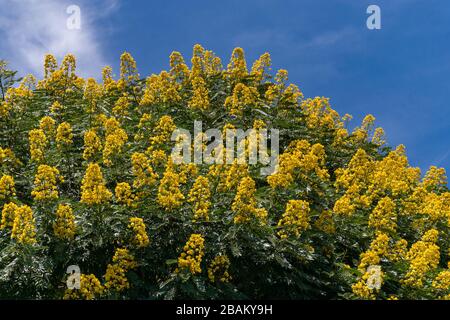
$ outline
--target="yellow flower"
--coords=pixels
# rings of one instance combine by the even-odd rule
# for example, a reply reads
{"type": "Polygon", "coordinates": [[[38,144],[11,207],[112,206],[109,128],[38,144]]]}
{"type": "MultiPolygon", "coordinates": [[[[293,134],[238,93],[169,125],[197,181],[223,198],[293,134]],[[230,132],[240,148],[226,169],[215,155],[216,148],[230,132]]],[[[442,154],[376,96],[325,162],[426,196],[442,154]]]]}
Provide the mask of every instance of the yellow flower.
{"type": "Polygon", "coordinates": [[[128,183],[124,182],[123,182],[116,184],[115,193],[116,201],[121,204],[131,207],[135,206],[134,201],[135,203],[136,197],[132,192],[131,187],[128,183]]]}
{"type": "Polygon", "coordinates": [[[15,203],[12,202],[4,204],[3,208],[1,212],[2,215],[0,227],[0,230],[6,228],[12,228],[14,224],[15,216],[16,212],[19,208],[15,203]]]}
{"type": "Polygon", "coordinates": [[[437,275],[432,284],[433,288],[440,290],[449,290],[450,288],[450,270],[443,270],[437,275]]]}
{"type": "Polygon", "coordinates": [[[190,72],[188,67],[185,62],[183,57],[182,57],[181,53],[175,51],[171,53],[170,58],[170,65],[171,69],[170,71],[170,75],[174,80],[175,81],[181,84],[185,85],[187,84],[189,80],[190,72]]]}
{"type": "Polygon", "coordinates": [[[447,179],[446,172],[444,168],[438,168],[435,166],[431,166],[423,179],[422,184],[425,188],[429,190],[433,190],[441,188],[446,186],[447,184],[447,179]]]}
{"type": "Polygon", "coordinates": [[[139,80],[139,75],[137,72],[136,62],[135,61],[131,54],[127,52],[125,52],[121,55],[120,60],[120,74],[119,87],[123,90],[125,86],[135,84],[135,82],[139,80]]]}
{"type": "Polygon", "coordinates": [[[210,199],[211,195],[208,178],[203,176],[199,176],[195,181],[193,186],[189,193],[188,202],[193,204],[193,208],[194,214],[193,222],[201,220],[209,221],[209,208],[211,205],[210,199]]]}
{"type": "Polygon", "coordinates": [[[73,137],[72,128],[70,124],[66,122],[62,122],[58,127],[57,130],[56,138],[57,146],[60,148],[71,145],[73,142],[73,137]]]}
{"type": "Polygon", "coordinates": [[[156,146],[160,146],[170,141],[171,136],[172,132],[176,129],[176,125],[174,124],[173,119],[169,116],[165,115],[167,116],[162,116],[158,122],[157,126],[155,127],[154,132],[155,133],[150,139],[150,146],[148,150],[148,152],[150,152],[154,150],[156,146]]]}
{"type": "Polygon", "coordinates": [[[242,83],[238,83],[234,88],[231,96],[227,97],[224,104],[226,109],[228,109],[230,114],[236,116],[241,116],[244,110],[247,106],[252,107],[257,107],[259,96],[257,89],[254,87],[249,87],[242,83]]]}
{"type": "Polygon", "coordinates": [[[93,300],[100,297],[103,293],[104,289],[99,280],[92,274],[88,275],[82,274],[80,276],[80,289],[66,289],[63,299],[66,300],[77,300],[81,299],[86,300],[93,300]]]}
{"type": "Polygon", "coordinates": [[[31,160],[38,162],[39,162],[43,161],[46,150],[48,143],[47,138],[43,130],[41,129],[34,129],[29,132],[29,140],[30,146],[31,160]]]}
{"type": "Polygon", "coordinates": [[[104,289],[120,292],[130,288],[129,282],[126,276],[126,271],[118,265],[114,264],[108,264],[105,276],[104,275],[105,280],[104,289]]]}
{"type": "Polygon", "coordinates": [[[59,204],[56,213],[56,220],[53,225],[53,229],[55,234],[58,238],[63,239],[70,240],[74,238],[76,229],[75,220],[71,206],[68,204],[59,204]]]}
{"type": "Polygon", "coordinates": [[[18,243],[27,244],[33,244],[36,242],[35,221],[32,210],[28,205],[24,205],[19,207],[15,211],[14,216],[14,220],[11,234],[11,238],[16,240],[18,243]]]}
{"type": "Polygon", "coordinates": [[[230,62],[227,67],[227,76],[230,80],[238,82],[248,75],[247,65],[246,64],[244,50],[238,47],[233,50],[230,62]]]}
{"type": "Polygon", "coordinates": [[[117,248],[113,257],[112,262],[117,265],[121,267],[123,269],[128,271],[129,270],[135,269],[137,267],[137,263],[135,260],[134,256],[130,253],[128,249],[124,248],[117,248]]]}
{"type": "Polygon", "coordinates": [[[232,205],[232,209],[235,213],[234,219],[234,223],[244,223],[250,221],[254,217],[258,219],[260,223],[266,223],[267,215],[267,211],[263,208],[256,208],[256,200],[255,196],[256,188],[254,180],[250,177],[244,177],[241,181],[238,188],[237,193],[235,197],[232,205]]]}
{"type": "Polygon", "coordinates": [[[55,101],[50,107],[50,111],[54,114],[58,114],[64,109],[62,105],[57,101],[55,101]]]}
{"type": "Polygon", "coordinates": [[[46,116],[41,119],[39,125],[40,123],[39,128],[43,130],[48,136],[53,137],[55,133],[55,130],[56,122],[52,117],[46,116]]]}
{"type": "Polygon", "coordinates": [[[102,95],[102,90],[101,85],[98,84],[94,78],[88,78],[87,81],[86,85],[84,89],[84,93],[83,97],[88,103],[87,112],[89,113],[93,113],[97,111],[97,104],[102,95]]]}
{"type": "Polygon", "coordinates": [[[369,216],[369,220],[368,224],[369,226],[381,231],[395,232],[397,226],[397,222],[396,205],[389,197],[385,197],[380,200],[377,205],[369,216]]]}
{"type": "Polygon", "coordinates": [[[107,120],[104,125],[106,130],[106,140],[105,145],[103,151],[103,163],[107,166],[112,166],[112,157],[117,155],[121,153],[123,147],[128,140],[128,136],[126,132],[120,126],[117,120],[112,117],[107,120]]]}
{"type": "Polygon", "coordinates": [[[63,182],[63,179],[58,169],[47,165],[40,165],[34,180],[34,188],[31,193],[31,194],[36,201],[42,201],[53,200],[58,199],[59,195],[57,185],[58,181],[63,182]]]}
{"type": "Polygon", "coordinates": [[[181,98],[178,92],[179,88],[178,84],[172,80],[170,74],[163,70],[158,76],[154,74],[147,78],[146,82],[146,86],[140,105],[143,106],[157,104],[175,104],[179,102],[181,98]]]}
{"type": "Polygon", "coordinates": [[[153,170],[150,164],[150,161],[145,154],[136,152],[132,155],[131,159],[132,167],[132,171],[135,178],[133,185],[136,188],[140,188],[146,186],[150,186],[154,185],[158,176],[153,170]]]}
{"type": "Polygon", "coordinates": [[[111,199],[112,195],[110,191],[106,188],[101,169],[99,165],[95,163],[90,163],[87,169],[84,177],[82,181],[81,192],[81,202],[90,205],[101,204],[107,202],[111,199]]]}
{"type": "Polygon", "coordinates": [[[225,255],[219,255],[214,258],[210,264],[208,268],[208,277],[211,282],[216,282],[229,283],[232,278],[229,273],[230,262],[228,257],[225,255]]]}
{"type": "Polygon", "coordinates": [[[427,273],[438,266],[440,259],[440,252],[439,248],[436,244],[438,237],[438,231],[434,229],[431,229],[422,236],[421,240],[413,244],[407,254],[406,259],[410,262],[409,270],[402,281],[406,286],[415,287],[422,287],[424,279],[427,273]]]}
{"type": "Polygon", "coordinates": [[[282,229],[277,233],[282,239],[286,238],[291,234],[296,237],[299,237],[301,233],[310,227],[309,222],[309,214],[310,210],[308,201],[298,200],[289,200],[286,209],[278,223],[278,227],[282,229]]]}
{"type": "Polygon", "coordinates": [[[201,267],[202,258],[204,254],[204,238],[199,234],[192,234],[187,242],[183,248],[183,251],[178,259],[178,267],[175,271],[177,273],[184,269],[189,271],[190,273],[194,275],[198,274],[202,272],[201,267]]]}
{"type": "Polygon", "coordinates": [[[125,95],[119,98],[116,102],[112,110],[112,111],[114,115],[119,117],[123,117],[128,115],[128,111],[130,104],[128,100],[128,97],[125,93],[125,95]]]}
{"type": "Polygon", "coordinates": [[[195,109],[204,111],[209,109],[210,105],[209,94],[208,88],[207,90],[206,84],[203,78],[199,76],[192,78],[192,83],[193,93],[192,97],[188,104],[188,105],[191,109],[195,109]]]}
{"type": "Polygon", "coordinates": [[[271,59],[270,54],[266,52],[267,53],[265,53],[259,57],[259,59],[255,61],[252,67],[250,75],[251,74],[254,78],[256,83],[258,84],[268,79],[270,70],[271,63],[271,59]]]}
{"type": "Polygon", "coordinates": [[[16,196],[15,184],[14,179],[12,176],[8,175],[3,175],[0,179],[0,200],[6,200],[12,198],[16,196]]]}
{"type": "Polygon", "coordinates": [[[88,160],[95,156],[95,155],[101,151],[102,147],[101,141],[94,129],[93,129],[86,131],[84,135],[84,144],[83,159],[88,160]]]}
{"type": "Polygon", "coordinates": [[[146,227],[142,218],[135,217],[131,217],[129,220],[128,228],[132,230],[133,234],[133,238],[132,240],[133,244],[137,246],[139,248],[147,247],[150,243],[149,238],[146,231],[146,227]]]}
{"type": "Polygon", "coordinates": [[[279,156],[279,161],[276,172],[268,177],[267,180],[269,184],[273,189],[280,188],[287,188],[291,186],[295,179],[293,178],[297,177],[302,180],[310,180],[311,173],[315,173],[318,178],[322,180],[326,180],[329,178],[329,174],[325,166],[325,156],[326,158],[324,147],[320,144],[315,144],[311,146],[307,140],[296,140],[291,143],[285,152],[279,156]]]}
{"type": "Polygon", "coordinates": [[[158,190],[157,200],[158,204],[162,207],[167,211],[171,211],[181,206],[182,202],[185,198],[181,192],[179,188],[180,182],[180,178],[178,174],[174,172],[173,164],[170,159],[168,163],[162,179],[161,180],[158,190]]]}

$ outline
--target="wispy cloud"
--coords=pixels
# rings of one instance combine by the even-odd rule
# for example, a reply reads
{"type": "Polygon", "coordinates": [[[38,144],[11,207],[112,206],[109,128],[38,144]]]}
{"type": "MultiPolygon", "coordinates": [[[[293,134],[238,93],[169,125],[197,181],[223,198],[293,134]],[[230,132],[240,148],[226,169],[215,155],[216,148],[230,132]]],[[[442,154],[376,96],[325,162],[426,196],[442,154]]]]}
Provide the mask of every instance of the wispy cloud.
{"type": "Polygon", "coordinates": [[[0,44],[1,57],[10,61],[13,67],[19,70],[22,74],[30,72],[41,76],[43,56],[47,53],[53,53],[59,60],[68,53],[76,54],[78,64],[77,68],[80,75],[97,75],[100,69],[106,62],[97,38],[98,32],[95,23],[96,19],[104,17],[114,11],[118,5],[118,0],[103,0],[100,8],[86,1],[75,3],[65,0],[61,1],[55,0],[0,0],[0,6],[2,10],[0,14],[0,33],[2,40],[0,44]],[[67,7],[73,4],[78,4],[81,10],[81,29],[68,29],[66,23],[69,15],[66,11],[67,7]]]}

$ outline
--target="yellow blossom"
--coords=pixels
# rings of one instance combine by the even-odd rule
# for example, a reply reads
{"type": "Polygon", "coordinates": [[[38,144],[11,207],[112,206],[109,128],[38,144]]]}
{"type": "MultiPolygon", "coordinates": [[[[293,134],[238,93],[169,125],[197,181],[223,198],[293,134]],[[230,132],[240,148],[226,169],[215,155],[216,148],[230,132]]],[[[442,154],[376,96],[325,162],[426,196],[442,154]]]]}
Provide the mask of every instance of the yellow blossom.
{"type": "Polygon", "coordinates": [[[187,242],[183,248],[183,251],[178,259],[178,267],[176,270],[177,273],[184,269],[188,270],[193,275],[201,273],[201,266],[202,258],[204,254],[204,238],[199,234],[192,234],[187,242]]]}
{"type": "Polygon", "coordinates": [[[291,234],[296,237],[299,237],[301,233],[310,227],[309,222],[309,214],[310,210],[308,201],[298,200],[289,200],[286,209],[278,223],[278,227],[281,228],[278,234],[282,239],[286,238],[291,234]]]}
{"type": "Polygon", "coordinates": [[[34,188],[31,193],[31,194],[36,201],[42,201],[53,200],[58,199],[59,195],[57,185],[58,181],[62,182],[64,181],[57,168],[46,165],[40,165],[38,168],[37,173],[34,180],[34,188]]]}
{"type": "Polygon", "coordinates": [[[106,188],[101,169],[99,165],[95,163],[90,163],[87,169],[84,177],[82,181],[81,192],[81,202],[90,205],[101,204],[107,202],[111,199],[112,195],[110,191],[106,188]]]}
{"type": "Polygon", "coordinates": [[[61,239],[69,240],[73,239],[76,231],[75,218],[71,206],[68,204],[59,204],[56,213],[56,219],[53,225],[53,229],[56,236],[61,239]]]}

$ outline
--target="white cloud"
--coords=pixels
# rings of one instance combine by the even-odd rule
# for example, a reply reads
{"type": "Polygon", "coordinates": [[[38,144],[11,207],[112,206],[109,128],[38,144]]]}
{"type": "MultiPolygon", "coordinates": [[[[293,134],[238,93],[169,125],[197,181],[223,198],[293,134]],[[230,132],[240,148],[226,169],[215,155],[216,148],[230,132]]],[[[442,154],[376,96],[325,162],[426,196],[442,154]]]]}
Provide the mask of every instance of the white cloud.
{"type": "Polygon", "coordinates": [[[29,72],[41,76],[43,71],[43,58],[46,53],[52,53],[60,60],[68,53],[73,53],[77,58],[77,73],[83,76],[93,76],[98,77],[101,67],[106,64],[97,36],[97,31],[94,23],[95,19],[102,17],[110,13],[117,7],[118,1],[112,0],[105,0],[100,7],[94,7],[88,1],[75,3],[70,0],[0,0],[0,5],[2,9],[0,13],[0,57],[9,61],[12,67],[18,69],[22,75],[29,72]],[[77,4],[81,10],[81,29],[69,30],[66,23],[69,16],[66,12],[67,6],[77,4]]]}

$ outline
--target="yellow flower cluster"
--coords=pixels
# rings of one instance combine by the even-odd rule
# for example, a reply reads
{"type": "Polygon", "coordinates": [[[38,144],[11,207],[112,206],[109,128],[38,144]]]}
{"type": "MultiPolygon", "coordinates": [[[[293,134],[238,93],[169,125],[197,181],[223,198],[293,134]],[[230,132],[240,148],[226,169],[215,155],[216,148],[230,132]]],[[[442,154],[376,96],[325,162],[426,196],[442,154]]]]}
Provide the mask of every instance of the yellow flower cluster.
{"type": "Polygon", "coordinates": [[[438,190],[443,187],[447,186],[447,181],[446,172],[444,168],[438,168],[435,166],[431,166],[430,168],[423,179],[422,183],[423,187],[429,190],[438,190]]]}
{"type": "Polygon", "coordinates": [[[436,243],[438,239],[439,234],[436,229],[431,229],[422,236],[421,240],[413,244],[407,254],[406,259],[410,262],[409,270],[402,281],[406,286],[417,287],[422,287],[425,277],[428,272],[433,270],[438,266],[440,259],[440,250],[436,243]]]}
{"type": "Polygon", "coordinates": [[[27,244],[34,244],[36,241],[35,221],[32,210],[28,205],[24,205],[17,208],[14,213],[14,220],[11,234],[11,238],[16,240],[18,243],[27,244]]]}
{"type": "Polygon", "coordinates": [[[140,102],[140,106],[144,106],[156,104],[175,104],[179,102],[181,98],[178,92],[179,86],[176,82],[173,81],[169,73],[163,70],[158,76],[154,74],[147,78],[146,85],[142,99],[140,102]]]}
{"type": "Polygon", "coordinates": [[[303,100],[300,106],[306,117],[306,123],[309,128],[316,128],[335,129],[342,128],[343,124],[338,113],[330,107],[329,99],[324,97],[314,97],[316,98],[303,100]]]}
{"type": "Polygon", "coordinates": [[[11,202],[4,204],[1,214],[3,214],[2,215],[0,227],[0,230],[7,228],[12,228],[14,224],[16,210],[19,208],[15,203],[11,202]]]}
{"type": "Polygon", "coordinates": [[[76,230],[75,217],[72,209],[69,204],[59,204],[56,213],[56,219],[53,225],[53,229],[56,236],[61,239],[66,240],[70,240],[74,238],[76,230]]]}
{"type": "Polygon", "coordinates": [[[112,157],[117,155],[121,153],[123,147],[128,140],[128,136],[126,132],[121,128],[119,122],[113,117],[108,119],[105,123],[106,134],[106,138],[105,145],[103,151],[103,163],[107,166],[112,166],[112,157]]]}
{"type": "Polygon", "coordinates": [[[131,159],[132,167],[132,172],[135,177],[133,184],[133,187],[137,188],[141,188],[145,186],[150,186],[154,185],[158,176],[153,170],[150,164],[150,161],[145,154],[136,152],[132,155],[131,159]]]}
{"type": "Polygon", "coordinates": [[[200,76],[199,76],[192,78],[192,82],[193,94],[188,104],[188,105],[191,109],[204,111],[208,110],[210,106],[209,93],[205,80],[200,76]]]}
{"type": "Polygon", "coordinates": [[[190,72],[188,66],[187,66],[181,53],[175,51],[171,53],[170,58],[170,65],[171,69],[170,71],[170,75],[174,81],[180,84],[185,85],[189,82],[190,72]]]}
{"type": "Polygon", "coordinates": [[[128,271],[136,268],[137,264],[134,258],[128,250],[124,248],[117,248],[112,260],[113,264],[108,264],[105,276],[105,282],[104,287],[109,290],[118,292],[122,292],[130,287],[126,274],[128,271]]]}
{"type": "Polygon", "coordinates": [[[99,297],[104,293],[104,289],[100,282],[95,275],[91,274],[90,275],[80,274],[80,289],[66,289],[63,299],[66,300],[77,300],[81,299],[86,300],[93,300],[99,297]]]}
{"type": "Polygon", "coordinates": [[[129,220],[128,228],[132,230],[133,234],[133,238],[132,241],[133,245],[135,245],[139,248],[147,247],[150,243],[149,238],[146,231],[146,227],[144,222],[142,218],[135,217],[131,217],[129,220]]]}
{"type": "Polygon", "coordinates": [[[211,282],[216,282],[229,283],[232,278],[229,272],[230,263],[229,258],[225,255],[219,255],[214,258],[210,264],[208,268],[208,277],[211,282]]]}
{"type": "Polygon", "coordinates": [[[287,188],[297,179],[307,180],[310,173],[315,173],[320,179],[325,180],[329,178],[328,172],[325,166],[325,152],[324,147],[320,144],[315,144],[311,146],[307,140],[296,140],[290,144],[286,151],[279,156],[279,161],[276,172],[268,177],[267,180],[269,184],[272,188],[287,188]]]}
{"type": "Polygon", "coordinates": [[[30,149],[31,159],[34,161],[38,162],[42,162],[44,158],[44,156],[48,142],[47,138],[43,130],[41,129],[34,129],[29,131],[29,137],[30,149]]]}
{"type": "Polygon", "coordinates": [[[152,115],[147,113],[144,113],[141,117],[138,125],[137,126],[138,131],[137,132],[134,137],[135,142],[136,141],[142,141],[147,133],[152,130],[151,124],[152,120],[152,115]]]}
{"type": "Polygon", "coordinates": [[[395,232],[397,225],[397,221],[396,206],[394,202],[388,197],[383,197],[378,203],[374,209],[369,216],[368,226],[380,231],[391,232],[395,232]]]}
{"type": "Polygon", "coordinates": [[[127,205],[125,206],[131,207],[135,206],[136,197],[133,193],[131,187],[128,183],[124,182],[123,182],[116,184],[115,192],[115,196],[117,203],[127,205]]]}
{"type": "Polygon", "coordinates": [[[73,142],[73,137],[72,128],[70,124],[66,122],[63,122],[58,126],[57,131],[56,138],[57,146],[60,148],[70,146],[73,142]]]}
{"type": "Polygon", "coordinates": [[[115,80],[113,78],[113,71],[111,67],[112,66],[105,66],[102,70],[102,76],[103,86],[103,90],[107,93],[112,92],[117,89],[117,84],[115,80]]]}
{"type": "Polygon", "coordinates": [[[266,100],[270,103],[277,101],[281,102],[288,107],[297,106],[299,101],[299,99],[303,98],[303,94],[296,85],[292,84],[285,86],[288,79],[288,73],[285,69],[280,69],[277,73],[275,77],[276,83],[269,86],[265,93],[266,100]]]}
{"type": "Polygon", "coordinates": [[[56,122],[53,118],[49,116],[42,117],[39,123],[39,128],[43,130],[46,135],[50,137],[54,137],[56,126],[56,122]]]}
{"type": "Polygon", "coordinates": [[[325,210],[320,214],[318,219],[315,221],[314,226],[323,232],[330,234],[331,234],[335,233],[336,229],[335,224],[333,218],[333,212],[330,210],[325,210]]]}
{"type": "Polygon", "coordinates": [[[270,54],[266,52],[266,53],[263,54],[253,63],[250,75],[253,76],[256,83],[257,84],[263,82],[269,78],[270,69],[272,62],[271,64],[271,59],[270,54]]]}
{"type": "Polygon", "coordinates": [[[352,286],[352,290],[354,294],[360,298],[368,300],[369,299],[375,299],[377,293],[380,289],[383,283],[384,274],[381,270],[381,266],[373,265],[363,275],[359,281],[352,286]]]}
{"type": "Polygon", "coordinates": [[[57,115],[60,114],[63,109],[64,109],[62,105],[57,101],[56,101],[50,106],[50,110],[53,114],[57,115]]]}
{"type": "Polygon", "coordinates": [[[195,44],[193,48],[193,55],[191,60],[192,66],[190,77],[191,80],[196,77],[201,76],[205,78],[210,75],[213,75],[222,72],[222,64],[220,58],[216,56],[212,51],[206,50],[199,44],[195,44]]]}
{"type": "Polygon", "coordinates": [[[8,175],[3,175],[0,179],[0,200],[8,200],[16,196],[15,184],[14,179],[12,176],[8,175]]]}
{"type": "Polygon", "coordinates": [[[233,218],[234,223],[244,223],[250,221],[254,217],[258,219],[260,223],[265,223],[267,218],[267,211],[263,208],[257,208],[255,194],[256,190],[255,181],[250,177],[244,177],[239,184],[238,189],[236,195],[232,204],[232,209],[235,213],[234,220],[233,218]]]}
{"type": "Polygon", "coordinates": [[[361,260],[359,266],[358,264],[358,269],[363,272],[365,271],[368,266],[372,265],[376,265],[380,264],[381,258],[387,256],[389,253],[389,242],[390,238],[387,234],[379,232],[376,237],[371,243],[369,249],[365,252],[361,254],[361,260]]]}
{"type": "Polygon", "coordinates": [[[231,115],[238,116],[242,116],[244,109],[248,106],[252,107],[256,107],[258,103],[259,95],[257,89],[254,87],[249,87],[242,83],[238,83],[234,88],[231,96],[228,96],[225,101],[224,105],[231,115]]]}
{"type": "Polygon", "coordinates": [[[178,267],[175,271],[177,273],[184,269],[189,271],[193,275],[201,273],[201,266],[202,258],[204,254],[204,238],[199,234],[192,234],[187,242],[183,248],[183,251],[178,259],[178,267]]]}
{"type": "Polygon", "coordinates": [[[101,85],[98,84],[94,78],[88,78],[87,81],[86,85],[84,89],[84,93],[83,97],[87,102],[87,112],[92,114],[96,112],[98,108],[97,109],[97,104],[102,95],[102,90],[101,85]]]}
{"type": "Polygon", "coordinates": [[[238,186],[240,182],[244,177],[249,176],[248,166],[245,164],[240,164],[235,159],[231,165],[224,165],[220,164],[212,165],[209,170],[208,176],[212,178],[218,178],[219,182],[217,188],[218,191],[223,192],[227,192],[234,191],[238,186]]]}
{"type": "Polygon", "coordinates": [[[167,116],[162,116],[154,130],[155,134],[150,138],[150,146],[148,150],[148,152],[150,152],[154,150],[155,146],[159,146],[169,141],[172,133],[176,128],[176,126],[173,121],[172,117],[165,115],[167,116]]]}
{"type": "Polygon", "coordinates": [[[107,202],[111,199],[112,195],[110,191],[106,188],[105,183],[101,169],[99,165],[95,163],[90,163],[87,169],[82,181],[81,192],[81,202],[90,205],[101,204],[107,202]]]}
{"type": "Polygon", "coordinates": [[[310,227],[309,223],[310,219],[309,214],[310,210],[309,203],[303,200],[289,200],[286,209],[278,223],[278,227],[281,229],[278,233],[279,237],[282,239],[288,238],[289,235],[292,235],[296,237],[299,237],[301,233],[310,227]]]}
{"type": "Polygon", "coordinates": [[[232,81],[238,82],[248,75],[248,72],[245,57],[244,50],[238,47],[233,50],[230,62],[227,67],[227,77],[232,81]]]}
{"type": "Polygon", "coordinates": [[[116,102],[112,110],[113,114],[118,117],[124,117],[128,115],[128,110],[130,105],[128,97],[125,93],[124,95],[119,98],[116,102]]]}
{"type": "Polygon", "coordinates": [[[97,135],[95,130],[91,128],[91,130],[86,131],[84,135],[84,146],[83,157],[86,161],[92,158],[98,153],[101,151],[102,147],[101,141],[99,136],[97,135]]]}
{"type": "Polygon", "coordinates": [[[64,180],[57,168],[46,165],[39,165],[34,181],[34,187],[31,193],[35,201],[43,201],[54,200],[58,199],[59,195],[57,185],[58,181],[63,182],[64,180]]]}
{"type": "Polygon", "coordinates": [[[157,200],[158,204],[162,207],[167,211],[171,211],[181,206],[182,202],[185,198],[181,192],[179,187],[180,185],[180,176],[174,171],[173,164],[171,160],[169,160],[164,173],[163,177],[160,182],[158,190],[157,200]]]}
{"type": "Polygon", "coordinates": [[[358,208],[368,208],[376,198],[382,197],[388,195],[396,196],[410,192],[412,190],[412,186],[417,185],[420,177],[420,169],[409,167],[407,159],[404,153],[404,148],[400,145],[397,149],[389,153],[388,156],[379,161],[375,161],[370,158],[364,150],[359,149],[352,158],[346,168],[340,168],[336,170],[336,176],[335,187],[339,190],[343,189],[346,191],[339,200],[335,203],[334,210],[337,214],[351,215],[358,208]]]}
{"type": "Polygon", "coordinates": [[[118,85],[120,89],[124,90],[126,86],[134,84],[135,82],[139,80],[139,75],[137,72],[137,68],[136,63],[134,59],[129,52],[125,52],[121,55],[120,60],[120,79],[118,85]]]}
{"type": "Polygon", "coordinates": [[[433,288],[438,289],[436,290],[441,290],[445,291],[450,290],[450,270],[448,269],[440,272],[433,281],[432,284],[433,288]]]}
{"type": "Polygon", "coordinates": [[[0,170],[3,170],[8,171],[11,169],[19,166],[22,165],[21,161],[16,157],[13,151],[9,148],[4,148],[0,147],[0,170]]]}
{"type": "Polygon", "coordinates": [[[209,179],[203,176],[199,176],[195,181],[193,186],[189,193],[188,203],[192,203],[194,212],[193,223],[200,220],[209,221],[209,208],[211,205],[210,199],[211,195],[209,183],[209,179]]]}

